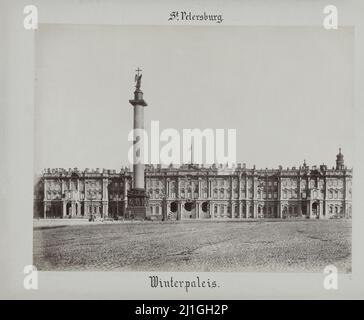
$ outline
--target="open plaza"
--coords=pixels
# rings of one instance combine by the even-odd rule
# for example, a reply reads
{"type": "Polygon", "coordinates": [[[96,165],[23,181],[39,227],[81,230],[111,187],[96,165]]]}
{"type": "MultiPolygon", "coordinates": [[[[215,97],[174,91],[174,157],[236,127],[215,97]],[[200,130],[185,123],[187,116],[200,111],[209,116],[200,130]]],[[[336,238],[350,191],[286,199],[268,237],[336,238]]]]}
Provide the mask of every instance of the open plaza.
{"type": "Polygon", "coordinates": [[[351,273],[351,219],[340,219],[320,220],[306,219],[290,220],[266,219],[206,221],[181,221],[151,222],[131,221],[89,222],[84,219],[68,219],[44,220],[34,220],[34,240],[33,263],[39,270],[76,271],[80,270],[105,271],[182,271],[197,272],[222,271],[244,272],[248,271],[275,272],[322,272],[326,265],[335,265],[341,273],[351,273]]]}

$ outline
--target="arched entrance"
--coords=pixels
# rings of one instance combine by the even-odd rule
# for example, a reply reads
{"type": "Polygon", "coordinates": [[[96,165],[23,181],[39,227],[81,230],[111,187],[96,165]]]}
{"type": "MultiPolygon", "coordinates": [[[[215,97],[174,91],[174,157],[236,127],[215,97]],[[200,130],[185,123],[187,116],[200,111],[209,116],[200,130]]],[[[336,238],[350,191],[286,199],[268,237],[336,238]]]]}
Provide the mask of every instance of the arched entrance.
{"type": "Polygon", "coordinates": [[[319,216],[319,210],[320,212],[319,204],[318,202],[314,202],[312,205],[312,215],[318,218],[319,216]]]}
{"type": "Polygon", "coordinates": [[[184,206],[185,210],[189,212],[192,211],[193,207],[193,203],[191,202],[186,202],[184,206]]]}
{"type": "Polygon", "coordinates": [[[208,202],[203,202],[202,205],[202,211],[204,212],[208,212],[208,208],[209,208],[208,202]]]}
{"type": "Polygon", "coordinates": [[[258,205],[258,218],[263,218],[264,216],[263,209],[264,207],[262,205],[258,205]]]}
{"type": "Polygon", "coordinates": [[[68,202],[66,206],[66,213],[67,217],[71,217],[72,215],[72,206],[70,202],[68,202]]]}
{"type": "Polygon", "coordinates": [[[284,205],[282,212],[282,218],[287,218],[287,210],[288,210],[286,205],[285,207],[284,205]]]}
{"type": "Polygon", "coordinates": [[[176,201],[174,203],[173,201],[170,205],[170,210],[172,213],[176,213],[178,209],[178,205],[176,201]]]}
{"type": "Polygon", "coordinates": [[[191,219],[196,218],[196,214],[195,205],[193,202],[189,201],[188,201],[184,204],[183,209],[184,209],[183,211],[182,218],[185,219],[191,219]]]}
{"type": "Polygon", "coordinates": [[[170,203],[169,208],[167,215],[167,220],[177,220],[178,204],[177,200],[176,202],[175,200],[174,202],[170,203]]]}
{"type": "Polygon", "coordinates": [[[204,202],[203,202],[201,206],[201,210],[202,212],[200,213],[200,217],[203,218],[210,218],[210,207],[208,202],[206,201],[204,202]]]}

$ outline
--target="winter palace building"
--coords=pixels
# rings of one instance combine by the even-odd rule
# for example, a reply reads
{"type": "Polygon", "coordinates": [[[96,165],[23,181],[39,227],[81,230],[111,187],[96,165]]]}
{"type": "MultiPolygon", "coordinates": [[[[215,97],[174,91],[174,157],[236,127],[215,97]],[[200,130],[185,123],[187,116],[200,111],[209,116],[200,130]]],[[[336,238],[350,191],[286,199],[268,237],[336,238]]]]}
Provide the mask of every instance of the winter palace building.
{"type": "MultiPolygon", "coordinates": [[[[329,168],[325,165],[308,167],[305,162],[301,167],[270,169],[248,169],[243,163],[231,168],[221,165],[206,166],[191,164],[187,164],[177,167],[172,166],[166,167],[147,165],[145,169],[145,188],[149,196],[150,219],[167,220],[198,219],[212,219],[283,218],[351,218],[352,210],[352,169],[348,169],[344,164],[344,157],[340,150],[336,160],[336,167],[329,168]]],[[[120,170],[88,170],[80,171],[76,169],[47,169],[35,180],[34,197],[34,218],[88,218],[92,215],[100,218],[121,219],[133,219],[128,212],[127,192],[131,189],[133,176],[131,171],[127,168],[120,170]]]]}

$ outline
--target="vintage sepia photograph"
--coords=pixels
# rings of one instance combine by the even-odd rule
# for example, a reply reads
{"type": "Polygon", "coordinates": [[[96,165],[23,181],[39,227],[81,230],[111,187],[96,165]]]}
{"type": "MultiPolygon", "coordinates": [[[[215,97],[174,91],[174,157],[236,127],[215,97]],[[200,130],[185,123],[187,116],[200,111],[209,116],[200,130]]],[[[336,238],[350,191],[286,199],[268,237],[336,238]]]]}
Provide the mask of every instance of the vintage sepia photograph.
{"type": "Polygon", "coordinates": [[[33,265],[41,271],[275,272],[322,273],[327,266],[333,266],[340,273],[350,274],[352,270],[352,194],[354,139],[353,123],[354,31],[352,27],[341,27],[333,33],[315,26],[124,26],[40,24],[35,37],[34,186],[33,235],[33,265]]]}

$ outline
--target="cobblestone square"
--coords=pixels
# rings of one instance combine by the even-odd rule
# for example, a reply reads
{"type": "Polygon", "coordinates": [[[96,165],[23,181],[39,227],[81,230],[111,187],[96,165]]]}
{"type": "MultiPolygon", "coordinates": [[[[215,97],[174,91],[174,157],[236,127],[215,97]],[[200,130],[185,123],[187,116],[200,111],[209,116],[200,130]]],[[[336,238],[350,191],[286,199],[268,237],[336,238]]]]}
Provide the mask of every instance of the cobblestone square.
{"type": "Polygon", "coordinates": [[[34,220],[34,265],[40,270],[70,270],[131,271],[226,271],[245,272],[249,271],[276,272],[322,272],[326,265],[333,264],[342,272],[351,273],[351,220],[256,220],[156,222],[100,222],[94,223],[83,220],[61,219],[59,220],[34,220]]]}

